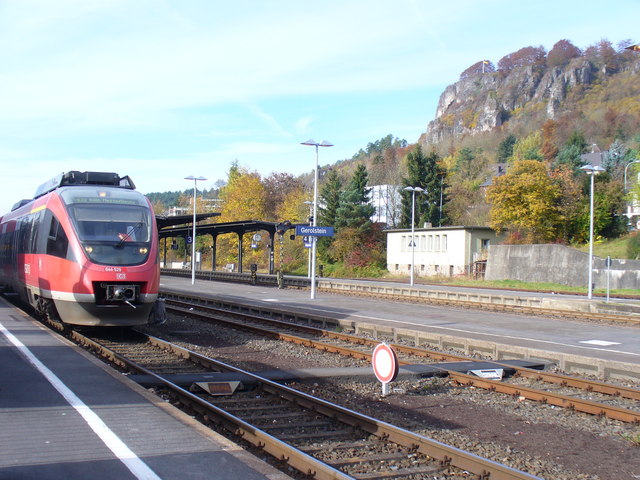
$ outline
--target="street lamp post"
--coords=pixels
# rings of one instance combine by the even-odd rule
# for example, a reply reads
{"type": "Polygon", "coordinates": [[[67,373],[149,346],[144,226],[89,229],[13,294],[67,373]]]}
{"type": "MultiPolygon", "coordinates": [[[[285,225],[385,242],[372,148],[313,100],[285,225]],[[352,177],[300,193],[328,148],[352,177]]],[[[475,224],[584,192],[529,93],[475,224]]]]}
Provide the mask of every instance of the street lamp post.
{"type": "Polygon", "coordinates": [[[192,285],[195,284],[195,255],[196,233],[196,199],[197,185],[197,181],[203,181],[208,180],[202,176],[196,177],[192,176],[185,177],[186,180],[191,180],[194,182],[193,193],[193,223],[192,246],[191,264],[192,276],[192,285]]]}
{"type": "Polygon", "coordinates": [[[411,225],[411,260],[410,281],[410,285],[413,286],[414,284],[414,272],[415,250],[415,237],[414,233],[415,229],[415,193],[425,191],[421,187],[417,187],[407,186],[403,190],[412,192],[412,202],[411,225]]]}
{"type": "Polygon", "coordinates": [[[593,287],[592,283],[593,263],[593,252],[594,208],[594,176],[604,171],[603,167],[590,165],[586,165],[580,168],[587,173],[590,177],[590,223],[589,246],[588,276],[588,299],[592,299],[592,293],[593,287]]]}
{"type": "MultiPolygon", "coordinates": [[[[304,204],[309,205],[309,209],[310,221],[313,221],[314,216],[313,215],[313,208],[314,202],[310,201],[305,201],[304,204]]],[[[308,249],[308,278],[311,278],[311,271],[312,273],[311,266],[311,249],[308,249]]]]}
{"type": "MultiPolygon", "coordinates": [[[[334,145],[325,140],[319,143],[311,139],[301,143],[303,145],[314,146],[316,154],[315,161],[314,184],[313,211],[313,219],[312,226],[317,226],[318,183],[318,147],[330,147],[334,145]]],[[[315,299],[316,279],[315,281],[316,261],[316,243],[317,239],[316,235],[311,237],[312,243],[311,277],[311,290],[310,299],[315,299]]]]}

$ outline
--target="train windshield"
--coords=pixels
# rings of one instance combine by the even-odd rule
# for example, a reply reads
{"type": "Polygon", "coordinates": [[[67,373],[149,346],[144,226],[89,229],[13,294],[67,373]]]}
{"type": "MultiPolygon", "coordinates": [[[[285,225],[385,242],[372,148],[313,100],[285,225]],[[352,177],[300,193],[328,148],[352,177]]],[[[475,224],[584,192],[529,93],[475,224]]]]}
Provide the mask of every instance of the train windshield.
{"type": "Polygon", "coordinates": [[[86,253],[91,260],[99,264],[118,265],[136,265],[147,261],[151,245],[153,224],[150,210],[147,205],[133,199],[129,201],[125,198],[111,199],[111,201],[95,201],[86,197],[80,198],[76,197],[71,202],[67,202],[68,211],[76,229],[80,241],[86,253]]]}

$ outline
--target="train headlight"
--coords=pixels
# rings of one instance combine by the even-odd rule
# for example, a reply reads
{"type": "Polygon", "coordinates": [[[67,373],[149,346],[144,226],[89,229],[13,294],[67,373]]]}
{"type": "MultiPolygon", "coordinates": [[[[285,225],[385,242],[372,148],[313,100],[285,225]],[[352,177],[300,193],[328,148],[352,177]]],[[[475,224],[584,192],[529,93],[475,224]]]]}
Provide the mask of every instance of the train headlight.
{"type": "Polygon", "coordinates": [[[93,247],[91,246],[85,246],[85,251],[89,254],[91,254],[93,251],[93,247]]]}
{"type": "Polygon", "coordinates": [[[139,249],[139,253],[142,255],[146,255],[148,252],[148,248],[144,247],[142,247],[139,249]]]}

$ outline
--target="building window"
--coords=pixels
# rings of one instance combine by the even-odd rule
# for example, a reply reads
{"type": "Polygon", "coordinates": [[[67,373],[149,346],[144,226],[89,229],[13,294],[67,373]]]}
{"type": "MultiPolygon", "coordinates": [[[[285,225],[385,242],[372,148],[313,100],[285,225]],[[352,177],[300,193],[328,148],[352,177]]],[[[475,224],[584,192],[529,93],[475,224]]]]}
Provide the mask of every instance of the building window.
{"type": "Polygon", "coordinates": [[[481,239],[481,249],[483,250],[487,250],[489,247],[490,243],[490,239],[481,239]]]}
{"type": "Polygon", "coordinates": [[[399,269],[399,264],[395,264],[395,271],[398,271],[399,269]]]}
{"type": "Polygon", "coordinates": [[[454,276],[454,265],[450,265],[449,268],[449,275],[450,277],[454,276]]]}
{"type": "Polygon", "coordinates": [[[427,240],[427,251],[432,251],[433,249],[433,237],[432,235],[428,235],[427,240]]]}
{"type": "Polygon", "coordinates": [[[442,236],[442,241],[441,250],[443,251],[447,251],[447,235],[445,234],[443,235],[442,236]]]}
{"type": "Polygon", "coordinates": [[[435,235],[434,244],[434,251],[440,251],[440,235],[435,235]]]}

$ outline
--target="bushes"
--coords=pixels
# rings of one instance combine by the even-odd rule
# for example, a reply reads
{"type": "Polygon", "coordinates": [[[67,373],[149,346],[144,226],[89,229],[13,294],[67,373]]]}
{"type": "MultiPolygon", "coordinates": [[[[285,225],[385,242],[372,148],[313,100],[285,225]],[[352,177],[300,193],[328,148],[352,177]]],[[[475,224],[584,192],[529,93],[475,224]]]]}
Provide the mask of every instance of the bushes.
{"type": "Polygon", "coordinates": [[[640,259],[640,232],[636,232],[629,237],[627,244],[627,258],[636,260],[640,259]]]}

